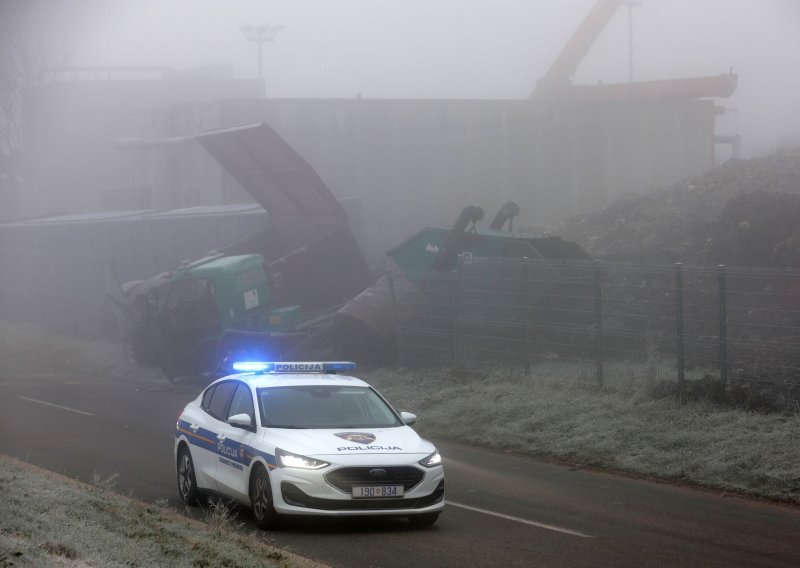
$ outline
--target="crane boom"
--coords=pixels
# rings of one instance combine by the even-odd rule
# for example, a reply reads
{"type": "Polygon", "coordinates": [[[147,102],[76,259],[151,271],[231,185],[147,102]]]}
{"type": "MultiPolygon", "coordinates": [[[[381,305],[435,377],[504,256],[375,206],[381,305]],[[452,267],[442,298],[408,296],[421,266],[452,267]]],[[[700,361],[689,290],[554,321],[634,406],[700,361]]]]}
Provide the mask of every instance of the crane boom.
{"type": "Polygon", "coordinates": [[[598,102],[602,101],[617,102],[677,102],[712,97],[730,97],[737,88],[738,77],[732,72],[723,75],[613,84],[587,85],[572,85],[571,80],[581,62],[620,6],[625,5],[627,0],[597,0],[594,5],[543,77],[539,80],[531,98],[598,102]]]}
{"type": "Polygon", "coordinates": [[[538,82],[537,91],[541,89],[547,90],[567,86],[578,67],[618,9],[624,2],[624,0],[598,0],[582,22],[546,73],[538,82]]]}

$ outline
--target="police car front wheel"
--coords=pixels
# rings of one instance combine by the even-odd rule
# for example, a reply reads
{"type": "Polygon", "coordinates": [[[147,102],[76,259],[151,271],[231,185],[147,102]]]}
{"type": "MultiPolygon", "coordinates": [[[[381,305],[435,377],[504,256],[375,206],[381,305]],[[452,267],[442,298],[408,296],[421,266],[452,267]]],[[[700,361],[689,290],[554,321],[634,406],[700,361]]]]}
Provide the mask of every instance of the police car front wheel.
{"type": "Polygon", "coordinates": [[[257,466],[256,470],[254,471],[250,486],[250,496],[252,512],[255,524],[262,529],[270,528],[276,523],[277,515],[272,500],[272,495],[271,486],[268,473],[263,466],[257,466]]]}
{"type": "Polygon", "coordinates": [[[198,491],[197,487],[194,467],[190,452],[186,446],[182,446],[178,452],[177,469],[177,475],[178,487],[180,495],[185,504],[190,505],[196,504],[198,496],[198,491]]]}

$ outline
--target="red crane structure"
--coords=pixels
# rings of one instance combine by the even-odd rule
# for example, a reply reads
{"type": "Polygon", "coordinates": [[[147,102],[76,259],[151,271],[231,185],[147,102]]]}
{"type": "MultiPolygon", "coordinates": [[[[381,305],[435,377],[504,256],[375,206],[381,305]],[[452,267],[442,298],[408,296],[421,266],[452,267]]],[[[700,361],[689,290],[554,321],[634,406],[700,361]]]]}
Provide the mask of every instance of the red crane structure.
{"type": "Polygon", "coordinates": [[[598,0],[545,74],[538,82],[531,98],[542,100],[555,99],[559,100],[635,102],[679,102],[711,97],[729,97],[737,88],[738,76],[732,73],[710,76],[627,83],[588,85],[573,85],[571,80],[578,67],[604,29],[620,7],[626,4],[626,0],[598,0]]]}

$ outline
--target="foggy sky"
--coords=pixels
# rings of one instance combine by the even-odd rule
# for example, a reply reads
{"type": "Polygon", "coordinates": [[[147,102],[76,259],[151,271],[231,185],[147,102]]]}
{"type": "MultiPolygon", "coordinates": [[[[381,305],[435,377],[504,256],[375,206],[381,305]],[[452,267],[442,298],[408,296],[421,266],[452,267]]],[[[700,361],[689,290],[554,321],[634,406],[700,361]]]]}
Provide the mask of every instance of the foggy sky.
{"type": "MultiPolygon", "coordinates": [[[[233,64],[237,78],[257,77],[256,44],[246,41],[239,25],[279,24],[287,27],[263,50],[267,93],[269,97],[306,98],[346,97],[385,98],[526,98],[596,0],[0,0],[0,22],[32,37],[65,37],[74,48],[73,66],[169,66],[177,68],[233,64]]],[[[635,79],[642,80],[724,74],[731,68],[740,75],[737,94],[719,103],[736,111],[718,120],[718,134],[742,133],[745,156],[769,151],[780,139],[792,138],[800,145],[800,64],[800,0],[646,0],[633,9],[635,79]]],[[[622,8],[602,34],[573,79],[576,84],[612,83],[628,80],[628,9],[622,8]]]]}

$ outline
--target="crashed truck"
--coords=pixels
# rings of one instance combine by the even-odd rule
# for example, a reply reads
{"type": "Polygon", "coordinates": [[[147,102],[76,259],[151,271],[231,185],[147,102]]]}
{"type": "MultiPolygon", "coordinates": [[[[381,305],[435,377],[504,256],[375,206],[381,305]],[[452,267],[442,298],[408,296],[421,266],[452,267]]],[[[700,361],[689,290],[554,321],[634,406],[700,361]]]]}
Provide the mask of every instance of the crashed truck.
{"type": "MultiPolygon", "coordinates": [[[[555,237],[534,237],[513,232],[513,220],[520,212],[514,201],[503,205],[487,229],[478,226],[485,213],[476,204],[464,208],[453,227],[425,227],[388,252],[389,272],[373,282],[344,210],[310,165],[267,125],[261,124],[202,133],[195,138],[253,197],[271,216],[268,227],[233,245],[143,281],[125,282],[115,304],[125,313],[128,341],[138,362],[160,365],[168,376],[210,374],[225,370],[225,361],[237,358],[266,358],[276,360],[307,358],[369,358],[383,362],[396,360],[396,332],[405,319],[416,317],[402,308],[437,295],[454,293],[447,285],[450,275],[465,258],[498,260],[525,259],[534,264],[551,286],[560,279],[556,263],[590,258],[578,245],[555,237]]],[[[483,278],[508,281],[506,269],[488,263],[483,278]]]]}
{"type": "Polygon", "coordinates": [[[146,280],[127,282],[111,296],[125,323],[125,338],[137,362],[159,365],[168,377],[212,373],[226,357],[254,355],[280,358],[286,347],[369,285],[370,277],[367,265],[348,223],[347,214],[310,165],[266,124],[259,124],[198,134],[196,139],[270,215],[268,227],[230,246],[193,261],[185,261],[173,269],[146,280]]]}

